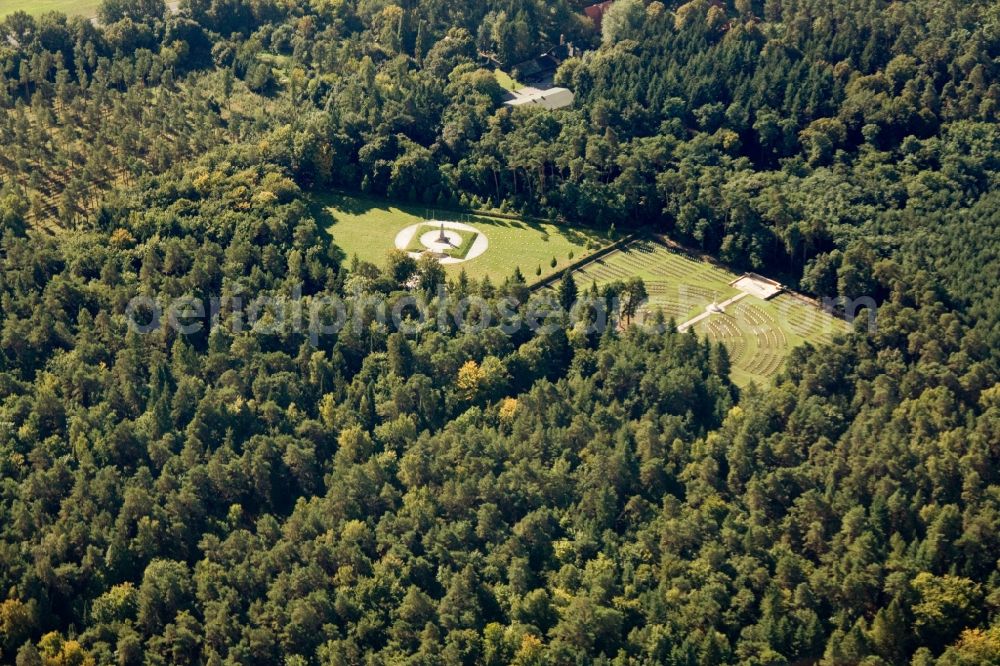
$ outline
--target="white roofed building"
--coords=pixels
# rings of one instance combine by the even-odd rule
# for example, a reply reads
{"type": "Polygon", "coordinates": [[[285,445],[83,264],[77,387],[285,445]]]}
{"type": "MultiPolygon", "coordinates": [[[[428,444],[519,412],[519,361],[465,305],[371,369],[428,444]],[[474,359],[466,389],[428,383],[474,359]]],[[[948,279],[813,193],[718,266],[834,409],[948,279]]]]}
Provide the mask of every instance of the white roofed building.
{"type": "Polygon", "coordinates": [[[571,106],[574,100],[573,92],[565,88],[556,87],[543,90],[528,88],[521,89],[513,93],[513,98],[505,102],[506,105],[514,107],[536,106],[550,110],[565,108],[571,106]]]}

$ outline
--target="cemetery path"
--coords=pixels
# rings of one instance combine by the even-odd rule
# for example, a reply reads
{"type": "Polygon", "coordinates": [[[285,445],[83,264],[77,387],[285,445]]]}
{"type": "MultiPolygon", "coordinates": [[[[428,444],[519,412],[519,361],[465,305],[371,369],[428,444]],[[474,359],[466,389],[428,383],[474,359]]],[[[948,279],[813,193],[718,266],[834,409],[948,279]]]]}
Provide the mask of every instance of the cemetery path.
{"type": "Polygon", "coordinates": [[[707,306],[704,312],[678,326],[678,331],[683,332],[694,325],[716,313],[724,312],[728,306],[740,300],[748,295],[745,291],[717,305],[714,310],[712,305],[707,306]]]}

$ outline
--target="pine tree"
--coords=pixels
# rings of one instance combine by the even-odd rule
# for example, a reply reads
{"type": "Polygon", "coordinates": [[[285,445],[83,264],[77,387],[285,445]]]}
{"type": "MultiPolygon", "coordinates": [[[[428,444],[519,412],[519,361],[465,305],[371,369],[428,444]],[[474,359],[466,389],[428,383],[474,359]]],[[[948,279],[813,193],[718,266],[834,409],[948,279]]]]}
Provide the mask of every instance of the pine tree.
{"type": "Polygon", "coordinates": [[[571,272],[567,269],[559,285],[558,296],[560,304],[564,311],[569,312],[572,308],[576,301],[578,296],[578,288],[571,272]]]}

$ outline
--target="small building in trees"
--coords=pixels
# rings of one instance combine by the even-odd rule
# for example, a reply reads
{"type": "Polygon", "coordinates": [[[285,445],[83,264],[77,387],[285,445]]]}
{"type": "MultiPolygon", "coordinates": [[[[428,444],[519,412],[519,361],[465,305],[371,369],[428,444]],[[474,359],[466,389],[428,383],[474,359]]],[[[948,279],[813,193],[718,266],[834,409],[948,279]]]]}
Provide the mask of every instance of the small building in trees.
{"type": "Polygon", "coordinates": [[[512,107],[536,106],[550,110],[565,108],[571,106],[574,100],[573,92],[565,88],[556,87],[543,90],[527,88],[514,92],[512,98],[504,103],[512,107]]]}
{"type": "Polygon", "coordinates": [[[608,0],[586,7],[584,10],[585,15],[594,23],[597,30],[600,31],[602,27],[603,18],[608,9],[614,4],[614,0],[608,0]]]}
{"type": "Polygon", "coordinates": [[[516,80],[526,83],[541,84],[545,82],[550,82],[560,64],[567,59],[579,55],[580,51],[572,43],[568,43],[561,39],[560,43],[535,58],[515,64],[511,68],[512,75],[516,80]]]}

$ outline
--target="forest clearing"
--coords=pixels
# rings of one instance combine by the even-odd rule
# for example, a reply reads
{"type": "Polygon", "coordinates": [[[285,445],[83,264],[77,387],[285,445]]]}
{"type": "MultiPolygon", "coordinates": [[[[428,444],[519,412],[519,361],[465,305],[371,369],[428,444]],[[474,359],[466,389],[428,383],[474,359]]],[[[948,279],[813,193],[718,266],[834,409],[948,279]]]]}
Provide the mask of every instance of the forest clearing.
{"type": "Polygon", "coordinates": [[[793,349],[805,343],[816,345],[830,342],[834,334],[847,332],[847,325],[841,320],[793,294],[785,293],[766,299],[737,287],[739,276],[718,265],[701,260],[652,240],[641,239],[579,268],[572,274],[580,288],[599,287],[636,277],[643,279],[649,299],[640,311],[640,316],[660,311],[680,325],[690,321],[699,335],[725,345],[730,354],[734,381],[741,386],[755,381],[761,385],[769,384],[793,349]],[[723,304],[729,300],[733,304],[720,312],[707,309],[714,304],[723,304]]]}

